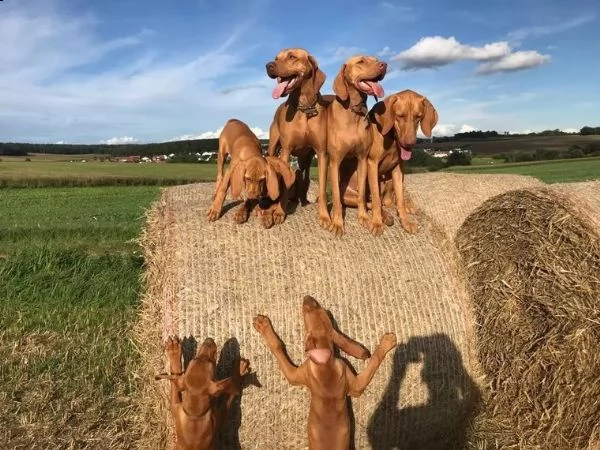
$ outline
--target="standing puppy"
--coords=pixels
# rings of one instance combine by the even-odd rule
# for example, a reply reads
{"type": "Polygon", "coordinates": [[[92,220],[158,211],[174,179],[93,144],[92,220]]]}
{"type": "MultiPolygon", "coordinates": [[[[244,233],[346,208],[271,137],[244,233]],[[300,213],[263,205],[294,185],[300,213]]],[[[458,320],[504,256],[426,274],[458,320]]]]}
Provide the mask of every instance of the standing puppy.
{"type": "MultiPolygon", "coordinates": [[[[274,60],[266,64],[266,74],[277,82],[272,95],[274,99],[288,97],[286,102],[277,107],[270,129],[268,155],[275,156],[278,147],[280,147],[280,157],[287,165],[291,154],[296,156],[302,177],[297,194],[302,206],[308,203],[307,196],[310,180],[310,167],[313,156],[316,152],[318,160],[319,184],[318,209],[319,221],[322,226],[329,226],[330,220],[327,208],[326,183],[326,173],[327,117],[325,111],[332,98],[321,97],[320,90],[326,78],[325,74],[319,69],[316,59],[305,50],[298,48],[280,50],[274,60]]],[[[286,214],[287,198],[284,194],[274,214],[275,223],[282,222],[286,214]]]]}
{"type": "Polygon", "coordinates": [[[371,56],[356,56],[347,60],[342,66],[334,82],[333,86],[336,97],[328,109],[327,127],[327,149],[329,160],[329,173],[333,204],[330,230],[338,237],[343,235],[344,229],[340,188],[340,165],[345,158],[357,158],[358,196],[358,214],[360,223],[365,227],[369,227],[369,218],[366,207],[365,192],[367,177],[367,156],[373,142],[372,129],[369,123],[368,109],[366,104],[368,95],[382,98],[385,92],[379,83],[385,76],[387,69],[387,64],[371,56]]]}
{"type": "MultiPolygon", "coordinates": [[[[220,217],[222,208],[227,192],[230,186],[232,198],[239,198],[243,191],[245,195],[244,202],[237,211],[234,217],[235,222],[239,224],[247,221],[251,210],[262,199],[268,196],[273,201],[278,200],[283,191],[284,193],[294,184],[295,174],[287,164],[275,157],[263,157],[260,143],[257,137],[244,122],[236,119],[230,119],[226,123],[219,137],[219,148],[217,164],[217,178],[213,203],[207,214],[209,221],[215,221],[220,217]],[[231,156],[229,168],[223,174],[223,166],[227,153],[231,156]],[[284,180],[281,186],[280,177],[284,180]]],[[[273,222],[271,216],[263,213],[263,225],[267,228],[271,226],[273,222]]]]}
{"type": "Polygon", "coordinates": [[[306,332],[305,349],[308,357],[299,368],[293,365],[284,351],[284,345],[275,333],[268,317],[261,315],[254,318],[253,324],[275,356],[282,373],[292,385],[303,385],[309,389],[311,396],[308,420],[308,437],[310,450],[348,450],[350,445],[350,420],[347,405],[347,396],[358,397],[364,392],[387,353],[396,346],[396,337],[394,333],[388,333],[383,336],[379,345],[362,372],[355,376],[346,362],[335,356],[334,344],[350,355],[363,360],[369,358],[369,352],[364,347],[335,330],[327,313],[314,298],[305,295],[302,307],[306,332]]]}
{"type": "Polygon", "coordinates": [[[195,358],[191,360],[185,372],[182,372],[182,352],[180,340],[176,337],[169,337],[165,345],[165,350],[170,366],[170,374],[158,374],[155,379],[167,379],[171,381],[170,406],[176,429],[177,443],[176,450],[215,450],[217,433],[226,420],[234,399],[241,393],[241,385],[243,377],[249,373],[249,362],[245,358],[233,361],[232,376],[223,380],[214,381],[217,351],[217,346],[211,338],[206,339],[198,348],[195,358]],[[215,400],[222,395],[226,395],[225,401],[219,406],[215,405],[215,400]]]}

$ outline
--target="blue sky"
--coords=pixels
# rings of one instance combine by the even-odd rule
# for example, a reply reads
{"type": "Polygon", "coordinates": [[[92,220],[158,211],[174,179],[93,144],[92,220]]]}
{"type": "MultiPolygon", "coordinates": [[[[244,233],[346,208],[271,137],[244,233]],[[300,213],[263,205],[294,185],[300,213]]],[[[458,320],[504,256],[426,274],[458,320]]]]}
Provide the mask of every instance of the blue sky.
{"type": "Polygon", "coordinates": [[[328,93],[343,60],[355,54],[377,54],[390,65],[383,84],[387,95],[408,88],[427,96],[439,111],[439,122],[433,134],[446,135],[473,129],[519,132],[558,128],[565,130],[600,125],[600,23],[600,4],[595,0],[446,1],[310,0],[291,2],[268,0],[172,0],[100,0],[5,0],[0,3],[0,141],[89,143],[157,142],[183,138],[215,137],[226,120],[235,116],[249,124],[263,138],[279,103],[270,96],[274,82],[266,76],[264,65],[283,47],[303,47],[313,54],[328,77],[321,92],[328,93]]]}

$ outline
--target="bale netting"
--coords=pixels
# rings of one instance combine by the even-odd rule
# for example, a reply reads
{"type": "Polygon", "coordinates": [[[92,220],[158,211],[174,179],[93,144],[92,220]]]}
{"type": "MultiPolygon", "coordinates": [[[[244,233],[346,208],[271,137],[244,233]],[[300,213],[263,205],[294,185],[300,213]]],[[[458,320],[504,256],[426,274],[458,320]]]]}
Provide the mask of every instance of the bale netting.
{"type": "MultiPolygon", "coordinates": [[[[296,365],[304,360],[304,326],[301,313],[302,298],[309,293],[330,311],[341,331],[373,350],[385,332],[395,331],[400,345],[390,352],[362,397],[352,400],[354,439],[357,449],[438,449],[463,448],[481,395],[474,354],[467,289],[458,275],[458,258],[449,257],[448,248],[439,245],[426,217],[420,217],[421,231],[415,235],[406,234],[397,222],[377,239],[359,225],[355,209],[346,210],[346,235],[340,240],[318,226],[315,204],[297,208],[282,225],[265,230],[253,215],[245,225],[235,225],[230,200],[226,202],[227,211],[217,222],[209,223],[206,217],[215,184],[202,183],[164,189],[159,205],[163,213],[153,213],[148,235],[154,237],[148,257],[149,287],[144,306],[149,312],[162,311],[162,331],[138,340],[153,361],[165,361],[154,372],[165,370],[166,359],[148,342],[178,333],[191,353],[194,343],[210,336],[224,352],[218,367],[219,378],[228,375],[234,354],[249,358],[260,387],[254,383],[245,388],[221,439],[221,448],[264,449],[307,449],[306,423],[309,405],[308,390],[290,385],[279,371],[275,359],[251,324],[255,314],[268,314],[296,365]]],[[[167,383],[162,383],[159,397],[152,389],[146,393],[158,404],[167,404],[167,383]]],[[[154,407],[144,413],[151,423],[164,421],[163,408],[154,407]]],[[[366,363],[347,357],[358,372],[366,363]]],[[[157,383],[149,372],[142,374],[147,383],[157,383]]],[[[167,426],[172,430],[172,421],[167,417],[167,426]]]]}
{"type": "Polygon", "coordinates": [[[514,190],[487,200],[466,219],[458,231],[455,240],[469,283],[474,308],[479,361],[487,379],[488,390],[485,411],[478,422],[478,437],[493,448],[512,449],[586,449],[597,443],[600,421],[600,235],[594,218],[589,216],[591,204],[582,204],[564,194],[565,190],[540,188],[514,190]]]}

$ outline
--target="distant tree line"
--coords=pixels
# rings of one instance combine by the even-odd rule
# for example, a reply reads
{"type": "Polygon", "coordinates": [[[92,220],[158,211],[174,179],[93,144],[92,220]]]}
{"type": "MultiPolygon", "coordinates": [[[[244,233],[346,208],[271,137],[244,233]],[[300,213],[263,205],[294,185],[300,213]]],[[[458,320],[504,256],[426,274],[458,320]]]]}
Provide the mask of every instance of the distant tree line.
{"type": "MultiPolygon", "coordinates": [[[[198,153],[209,152],[216,152],[218,149],[218,139],[203,139],[199,140],[190,140],[159,143],[111,145],[103,144],[43,144],[21,143],[0,143],[0,155],[15,156],[26,156],[31,153],[56,154],[76,155],[89,154],[100,154],[114,156],[116,157],[121,156],[136,155],[145,156],[198,153]]],[[[268,140],[262,140],[262,144],[268,142],[268,140]]]]}
{"type": "MultiPolygon", "coordinates": [[[[110,145],[104,144],[43,144],[21,143],[0,143],[0,155],[15,156],[26,156],[31,153],[79,155],[86,154],[97,154],[108,155],[116,157],[134,155],[144,156],[165,155],[186,155],[207,152],[216,152],[218,148],[218,139],[209,139],[177,141],[158,143],[110,145]]],[[[494,130],[457,133],[453,136],[432,138],[436,143],[449,142],[457,140],[468,140],[499,139],[523,136],[558,136],[572,134],[556,129],[554,130],[545,130],[539,133],[517,134],[500,133],[494,130]]],[[[585,135],[600,135],[600,127],[583,126],[578,134],[585,135]]],[[[433,140],[419,138],[416,143],[426,145],[433,140]]],[[[267,139],[262,139],[261,144],[269,143],[267,139]]]]}

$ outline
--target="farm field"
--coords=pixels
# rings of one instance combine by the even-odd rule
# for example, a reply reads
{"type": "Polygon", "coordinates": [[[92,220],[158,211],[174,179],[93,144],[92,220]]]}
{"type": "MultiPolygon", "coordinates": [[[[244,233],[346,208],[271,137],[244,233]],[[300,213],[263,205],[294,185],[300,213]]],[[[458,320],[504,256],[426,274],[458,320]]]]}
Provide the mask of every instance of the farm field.
{"type": "Polygon", "coordinates": [[[535,177],[546,183],[571,182],[584,181],[600,179],[600,158],[587,158],[585,159],[560,160],[520,163],[500,163],[495,165],[481,166],[454,166],[444,170],[461,173],[510,174],[526,175],[535,177]]]}
{"type": "Polygon", "coordinates": [[[578,145],[582,147],[592,143],[596,143],[600,142],[600,135],[566,135],[564,136],[537,136],[509,137],[498,139],[469,139],[455,140],[447,142],[435,142],[431,144],[419,144],[418,148],[451,149],[457,147],[470,150],[479,155],[490,155],[515,151],[534,151],[538,149],[557,150],[565,150],[574,145],[578,145]]]}
{"type": "Polygon", "coordinates": [[[142,260],[136,239],[144,222],[144,211],[159,194],[158,187],[105,187],[95,188],[0,189],[0,230],[0,361],[0,439],[3,448],[92,448],[115,449],[130,448],[134,437],[130,424],[133,397],[138,381],[132,375],[138,356],[128,335],[136,316],[142,270],[142,260]]]}
{"type": "Polygon", "coordinates": [[[129,185],[169,185],[203,181],[211,181],[216,179],[216,164],[154,163],[141,164],[137,163],[79,162],[52,162],[36,161],[24,162],[0,162],[0,187],[17,187],[78,186],[129,185]]]}

